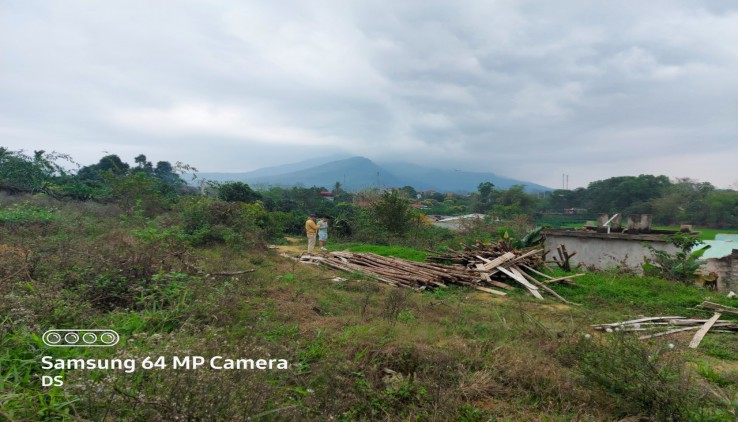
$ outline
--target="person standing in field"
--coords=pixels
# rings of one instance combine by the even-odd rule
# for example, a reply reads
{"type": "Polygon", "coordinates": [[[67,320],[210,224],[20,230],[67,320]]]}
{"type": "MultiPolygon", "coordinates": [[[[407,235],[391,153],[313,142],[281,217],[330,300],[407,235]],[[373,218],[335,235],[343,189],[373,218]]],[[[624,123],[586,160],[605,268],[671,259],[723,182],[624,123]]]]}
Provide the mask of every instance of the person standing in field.
{"type": "Polygon", "coordinates": [[[320,244],[320,251],[326,251],[325,245],[328,235],[328,225],[329,217],[325,216],[318,224],[319,229],[318,232],[318,237],[320,244]]]}
{"type": "Polygon", "coordinates": [[[316,237],[318,230],[318,226],[316,222],[317,214],[312,214],[306,222],[305,227],[308,240],[308,248],[307,250],[308,254],[312,254],[315,246],[316,241],[316,237]]]}

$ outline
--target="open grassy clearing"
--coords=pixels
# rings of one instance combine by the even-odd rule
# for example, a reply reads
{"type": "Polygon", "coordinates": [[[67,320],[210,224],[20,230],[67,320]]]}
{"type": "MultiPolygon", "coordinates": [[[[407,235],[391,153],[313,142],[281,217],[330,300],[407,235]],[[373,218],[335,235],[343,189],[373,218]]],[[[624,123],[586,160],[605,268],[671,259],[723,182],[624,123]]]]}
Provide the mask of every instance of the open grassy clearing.
{"type": "MultiPolygon", "coordinates": [[[[456,286],[423,293],[389,287],[358,274],[340,273],[286,259],[258,245],[186,247],[170,227],[166,216],[157,222],[118,217],[112,209],[88,204],[84,210],[74,205],[52,213],[52,219],[0,226],[3,242],[37,253],[31,281],[23,278],[0,284],[0,415],[11,420],[55,419],[214,420],[424,420],[580,420],[605,421],[644,416],[657,420],[734,420],[738,383],[735,335],[710,333],[697,351],[685,350],[690,334],[642,342],[622,333],[596,334],[589,324],[612,322],[640,315],[675,314],[704,317],[709,314],[692,308],[705,299],[731,305],[730,301],[701,289],[618,273],[593,273],[577,279],[577,286],[554,285],[553,289],[582,307],[538,301],[518,291],[503,299],[456,286]],[[40,370],[40,358],[44,356],[142,359],[148,356],[217,355],[234,358],[284,358],[291,364],[288,370],[246,371],[182,370],[122,371],[40,370]],[[66,349],[46,347],[37,337],[47,329],[81,327],[114,328],[122,336],[118,347],[106,349],[66,349]],[[64,375],[65,386],[42,387],[39,375],[64,375]],[[255,269],[240,275],[221,275],[217,273],[255,269]],[[336,283],[335,275],[348,279],[336,283]]],[[[418,256],[424,252],[369,245],[347,246],[400,257],[418,256]]],[[[3,271],[14,263],[3,261],[3,271]]]]}
{"type": "Polygon", "coordinates": [[[375,245],[358,243],[340,243],[338,244],[331,244],[327,245],[327,249],[331,251],[338,251],[347,250],[351,252],[368,252],[384,256],[400,258],[420,262],[424,261],[427,254],[427,252],[411,248],[400,246],[375,245]]]}
{"type": "MultiPolygon", "coordinates": [[[[738,234],[738,230],[734,229],[717,229],[707,228],[693,227],[693,231],[699,232],[698,238],[701,240],[714,240],[716,235],[721,233],[732,234],[738,234]]],[[[675,226],[665,226],[663,227],[657,227],[658,229],[671,230],[679,230],[679,227],[675,226]]]]}
{"type": "MultiPolygon", "coordinates": [[[[550,226],[556,228],[579,228],[584,226],[587,221],[593,221],[594,219],[590,218],[590,219],[570,217],[544,216],[536,221],[536,224],[540,226],[550,226]]],[[[738,234],[738,229],[719,229],[709,228],[693,227],[693,231],[699,232],[698,237],[701,240],[714,240],[716,234],[724,233],[733,234],[738,234]]],[[[654,229],[663,230],[670,230],[677,231],[681,228],[678,226],[654,226],[654,229]]]]}

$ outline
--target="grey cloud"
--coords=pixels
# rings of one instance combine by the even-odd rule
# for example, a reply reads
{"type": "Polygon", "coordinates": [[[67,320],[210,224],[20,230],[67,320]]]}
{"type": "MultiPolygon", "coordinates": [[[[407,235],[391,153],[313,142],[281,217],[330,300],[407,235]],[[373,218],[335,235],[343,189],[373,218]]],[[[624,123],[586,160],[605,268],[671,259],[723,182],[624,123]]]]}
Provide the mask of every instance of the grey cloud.
{"type": "Polygon", "coordinates": [[[702,152],[696,162],[726,166],[688,175],[726,186],[734,182],[733,167],[714,157],[735,153],[738,107],[738,45],[727,41],[738,38],[738,6],[722,1],[587,2],[572,0],[553,2],[511,1],[318,2],[282,1],[265,3],[132,0],[99,4],[80,1],[7,3],[0,19],[0,134],[10,148],[39,148],[69,152],[82,161],[95,161],[103,150],[131,155],[139,153],[188,162],[204,170],[247,170],[341,151],[377,158],[401,157],[424,164],[463,167],[559,186],[561,172],[575,173],[578,186],[601,177],[654,172],[683,177],[697,144],[702,152]]]}

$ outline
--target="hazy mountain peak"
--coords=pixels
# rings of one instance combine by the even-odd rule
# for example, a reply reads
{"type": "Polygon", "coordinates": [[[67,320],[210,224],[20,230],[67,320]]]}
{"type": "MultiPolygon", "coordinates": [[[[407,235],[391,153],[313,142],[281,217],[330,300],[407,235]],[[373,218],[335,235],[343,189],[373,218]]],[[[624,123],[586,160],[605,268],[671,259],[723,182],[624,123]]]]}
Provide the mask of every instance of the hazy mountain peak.
{"type": "Polygon", "coordinates": [[[460,193],[475,191],[480,183],[490,181],[499,189],[506,189],[513,185],[521,184],[526,186],[526,190],[533,192],[551,190],[546,187],[529,182],[507,178],[490,172],[468,172],[455,169],[436,168],[403,162],[378,164],[362,155],[328,161],[316,159],[312,162],[321,163],[311,166],[304,162],[267,168],[245,173],[202,173],[200,177],[218,181],[241,181],[257,186],[292,186],[296,185],[325,187],[330,189],[338,181],[345,189],[354,191],[368,188],[384,188],[412,186],[419,190],[435,190],[441,192],[456,192],[460,193]]]}

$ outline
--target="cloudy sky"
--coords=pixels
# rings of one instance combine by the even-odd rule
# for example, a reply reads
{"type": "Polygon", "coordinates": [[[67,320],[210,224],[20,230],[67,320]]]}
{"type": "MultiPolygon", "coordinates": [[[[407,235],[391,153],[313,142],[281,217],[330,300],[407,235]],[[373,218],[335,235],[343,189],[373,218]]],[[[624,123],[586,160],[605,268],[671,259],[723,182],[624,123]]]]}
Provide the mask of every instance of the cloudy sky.
{"type": "Polygon", "coordinates": [[[106,152],[119,154],[126,161],[143,152],[151,160],[185,161],[203,171],[243,171],[333,154],[362,155],[375,160],[403,161],[494,173],[560,188],[563,173],[569,174],[570,188],[617,175],[660,174],[709,181],[721,188],[738,183],[738,2],[729,1],[578,1],[574,0],[334,1],[192,1],[0,0],[0,145],[17,149],[67,152],[83,165],[95,162],[106,152]]]}

